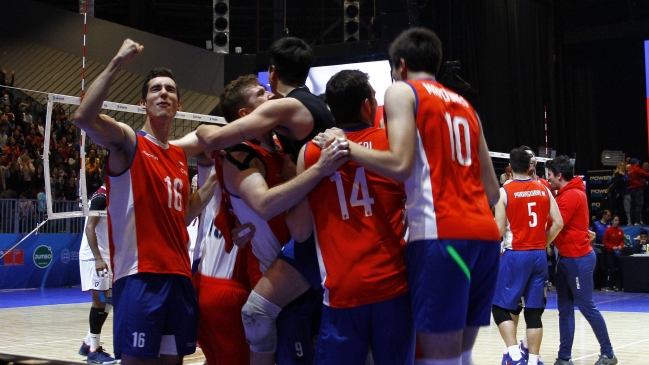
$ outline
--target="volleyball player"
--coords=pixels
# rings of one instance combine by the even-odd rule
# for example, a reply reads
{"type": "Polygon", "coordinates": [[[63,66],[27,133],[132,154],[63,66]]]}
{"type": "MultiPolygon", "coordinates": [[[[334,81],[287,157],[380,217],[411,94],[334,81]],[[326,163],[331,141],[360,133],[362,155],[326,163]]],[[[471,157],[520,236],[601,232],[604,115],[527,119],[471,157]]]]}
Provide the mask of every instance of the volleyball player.
{"type": "Polygon", "coordinates": [[[178,88],[169,69],[153,69],[143,83],[140,105],[146,112],[146,120],[142,129],[137,133],[129,126],[99,112],[113,81],[123,66],[143,51],[143,46],[128,38],[106,68],[92,84],[76,112],[75,121],[96,143],[111,150],[106,163],[107,181],[107,206],[111,261],[114,277],[113,291],[115,307],[114,330],[115,356],[121,356],[123,364],[179,364],[184,356],[195,352],[197,327],[197,299],[191,280],[191,270],[187,252],[189,238],[186,227],[205,207],[214,193],[216,178],[211,176],[198,191],[190,196],[187,158],[201,151],[198,145],[195,150],[188,151],[168,143],[171,127],[176,113],[182,106],[178,88]]]}
{"type": "MultiPolygon", "coordinates": [[[[321,276],[325,290],[322,322],[317,342],[316,364],[364,364],[370,347],[375,364],[412,364],[414,360],[414,336],[406,272],[403,209],[405,194],[402,184],[373,172],[353,162],[347,162],[332,175],[324,178],[308,195],[308,204],[302,202],[287,215],[294,238],[299,241],[306,239],[315,230],[321,276]]],[[[367,75],[357,70],[344,70],[333,76],[327,84],[326,92],[327,100],[338,127],[344,130],[347,138],[370,149],[388,150],[388,142],[385,130],[373,127],[377,104],[367,75]]],[[[319,158],[321,150],[312,144],[307,144],[299,155],[298,172],[308,171],[319,158]]]]}
{"type": "MultiPolygon", "coordinates": [[[[350,159],[355,162],[383,175],[405,183],[407,198],[406,207],[408,215],[409,239],[407,250],[409,285],[413,302],[413,316],[419,345],[424,357],[423,363],[448,365],[471,364],[472,350],[480,326],[489,326],[491,302],[494,294],[500,250],[500,236],[489,207],[499,199],[499,184],[496,178],[479,118],[471,106],[463,97],[444,87],[435,80],[441,60],[441,42],[433,32],[424,28],[411,28],[400,34],[389,47],[393,78],[397,81],[386,90],[384,107],[390,147],[387,151],[371,150],[349,141],[350,159]]],[[[322,136],[325,141],[336,135],[341,142],[348,142],[343,133],[333,130],[322,136]]]]}
{"type": "MultiPolygon", "coordinates": [[[[107,218],[103,216],[88,216],[86,220],[84,233],[79,251],[82,291],[91,291],[92,303],[89,316],[89,331],[79,351],[80,355],[87,356],[87,362],[95,364],[115,364],[115,359],[105,352],[100,342],[101,330],[112,306],[112,294],[110,290],[112,286],[112,271],[110,267],[110,257],[107,224],[107,218]]],[[[90,211],[106,211],[106,191],[103,185],[93,194],[90,200],[90,211]]]]}

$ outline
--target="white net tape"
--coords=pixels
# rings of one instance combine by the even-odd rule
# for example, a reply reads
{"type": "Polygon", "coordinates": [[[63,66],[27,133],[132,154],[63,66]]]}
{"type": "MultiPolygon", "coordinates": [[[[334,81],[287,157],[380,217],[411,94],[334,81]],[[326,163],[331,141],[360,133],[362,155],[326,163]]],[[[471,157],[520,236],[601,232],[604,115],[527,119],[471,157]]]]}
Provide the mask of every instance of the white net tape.
{"type": "MultiPolygon", "coordinates": [[[[79,217],[83,217],[91,215],[99,216],[103,216],[107,213],[104,211],[89,211],[86,184],[85,150],[84,145],[86,135],[85,131],[81,130],[79,154],[80,170],[79,176],[80,198],[81,211],[54,212],[52,208],[52,196],[50,176],[50,161],[47,152],[43,154],[45,186],[46,196],[47,215],[48,219],[58,219],[79,217]]],[[[51,131],[51,124],[53,108],[55,103],[60,104],[80,105],[81,99],[80,97],[55,94],[48,94],[44,144],[44,151],[50,151],[51,131]]],[[[226,124],[225,118],[219,117],[178,111],[175,118],[201,123],[226,124]]],[[[146,112],[141,106],[104,101],[102,109],[122,112],[140,114],[146,114],[146,112]]]]}

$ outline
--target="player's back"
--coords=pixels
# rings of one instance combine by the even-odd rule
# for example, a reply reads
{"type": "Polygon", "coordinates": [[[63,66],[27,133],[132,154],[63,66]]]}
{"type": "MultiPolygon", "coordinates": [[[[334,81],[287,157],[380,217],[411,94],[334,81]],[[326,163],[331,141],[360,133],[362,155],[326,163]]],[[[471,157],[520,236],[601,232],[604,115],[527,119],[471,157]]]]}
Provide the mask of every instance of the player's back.
{"type": "MultiPolygon", "coordinates": [[[[402,218],[404,191],[402,185],[375,173],[353,162],[347,162],[333,175],[324,179],[309,193],[308,197],[315,225],[317,247],[325,290],[324,303],[335,308],[345,308],[388,300],[406,292],[407,287],[402,218]]],[[[346,131],[347,138],[368,148],[383,150],[389,149],[385,131],[368,126],[360,130],[346,131]]],[[[309,143],[305,156],[305,168],[313,165],[319,159],[320,149],[309,143]]]]}
{"type": "Polygon", "coordinates": [[[511,247],[515,250],[540,250],[545,249],[546,243],[546,226],[550,209],[550,203],[549,192],[542,184],[531,179],[522,180],[516,179],[503,186],[507,195],[506,208],[506,213],[509,224],[509,228],[512,232],[511,239],[511,247]]]}
{"type": "Polygon", "coordinates": [[[465,99],[440,84],[433,79],[407,80],[416,94],[416,122],[417,134],[415,158],[412,175],[404,184],[408,198],[406,206],[408,214],[410,241],[433,239],[470,239],[499,241],[500,236],[488,203],[481,179],[481,166],[479,156],[481,129],[477,114],[465,99]]]}

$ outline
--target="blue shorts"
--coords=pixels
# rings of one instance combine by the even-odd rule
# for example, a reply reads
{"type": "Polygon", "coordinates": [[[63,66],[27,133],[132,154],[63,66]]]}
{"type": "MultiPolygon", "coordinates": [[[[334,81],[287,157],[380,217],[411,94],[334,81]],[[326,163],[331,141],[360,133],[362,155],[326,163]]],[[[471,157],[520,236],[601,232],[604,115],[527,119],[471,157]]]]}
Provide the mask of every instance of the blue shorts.
{"type": "Polygon", "coordinates": [[[114,348],[116,356],[124,354],[134,357],[152,359],[158,358],[162,354],[183,356],[194,353],[196,348],[198,321],[198,306],[197,297],[190,279],[182,275],[168,274],[140,273],[121,278],[113,284],[113,297],[115,308],[113,328],[114,336],[114,348]]]}
{"type": "Polygon", "coordinates": [[[438,333],[462,330],[466,327],[488,326],[490,322],[491,308],[497,279],[500,250],[500,241],[464,240],[446,240],[428,240],[409,242],[406,248],[406,257],[408,269],[408,279],[413,308],[413,320],[416,332],[438,333]]]}
{"type": "Polygon", "coordinates": [[[322,323],[317,343],[317,352],[314,364],[331,364],[350,365],[365,364],[369,347],[372,351],[374,363],[397,365],[413,364],[415,348],[415,334],[412,324],[410,294],[405,293],[395,298],[376,303],[349,308],[334,308],[323,306],[322,323]]]}
{"type": "Polygon", "coordinates": [[[290,242],[283,246],[277,257],[288,263],[300,272],[314,289],[318,290],[322,289],[322,281],[320,275],[320,270],[318,261],[314,234],[312,233],[309,238],[302,242],[296,242],[292,238],[290,242]]]}
{"type": "Polygon", "coordinates": [[[521,297],[524,298],[524,306],[527,308],[544,308],[544,290],[546,281],[548,277],[547,258],[545,250],[532,250],[526,251],[506,250],[503,254],[500,261],[498,279],[493,304],[505,309],[511,310],[515,310],[518,306],[521,297]]]}
{"type": "Polygon", "coordinates": [[[323,293],[323,289],[318,290],[310,289],[283,308],[276,320],[277,334],[277,345],[276,364],[281,365],[304,364],[313,364],[313,360],[315,355],[315,349],[314,340],[319,330],[322,311],[323,293]]]}

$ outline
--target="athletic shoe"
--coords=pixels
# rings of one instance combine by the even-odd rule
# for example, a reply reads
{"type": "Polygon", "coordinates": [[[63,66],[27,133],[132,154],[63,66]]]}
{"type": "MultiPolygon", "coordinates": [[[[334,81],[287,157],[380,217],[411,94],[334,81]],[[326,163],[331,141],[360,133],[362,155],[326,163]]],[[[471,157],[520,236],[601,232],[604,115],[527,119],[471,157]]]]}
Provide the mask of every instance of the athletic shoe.
{"type": "Polygon", "coordinates": [[[110,355],[102,349],[104,348],[100,346],[96,351],[90,351],[87,359],[87,363],[92,364],[102,364],[106,365],[111,364],[115,364],[116,360],[110,356],[110,355]]]}
{"type": "MultiPolygon", "coordinates": [[[[529,349],[525,347],[522,340],[521,340],[519,344],[519,348],[522,355],[523,359],[527,360],[525,361],[529,360],[529,349]]],[[[541,364],[540,361],[539,364],[541,364]]]]}
{"type": "Polygon", "coordinates": [[[618,364],[618,361],[615,355],[612,355],[612,357],[608,357],[608,356],[602,354],[598,360],[595,364],[596,365],[614,365],[618,364]]]}
{"type": "Polygon", "coordinates": [[[84,356],[88,356],[90,349],[90,345],[88,345],[83,341],[78,353],[79,355],[84,356]]]}
{"type": "Polygon", "coordinates": [[[574,365],[574,362],[571,360],[556,359],[554,365],[574,365]]]}
{"type": "Polygon", "coordinates": [[[512,360],[512,359],[508,353],[506,354],[504,354],[503,357],[502,364],[505,365],[527,365],[527,361],[526,360],[522,358],[516,361],[512,360]]]}

